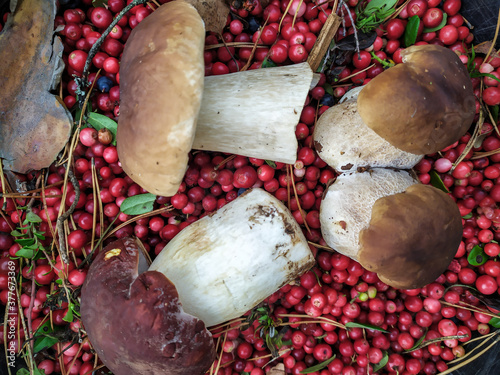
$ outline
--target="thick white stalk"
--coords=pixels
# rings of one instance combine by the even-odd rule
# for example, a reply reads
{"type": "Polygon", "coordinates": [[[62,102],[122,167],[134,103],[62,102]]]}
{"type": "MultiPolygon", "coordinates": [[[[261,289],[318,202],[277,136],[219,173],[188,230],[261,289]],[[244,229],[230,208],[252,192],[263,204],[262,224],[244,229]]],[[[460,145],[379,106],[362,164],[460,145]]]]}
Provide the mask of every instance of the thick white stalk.
{"type": "Polygon", "coordinates": [[[196,133],[193,148],[201,150],[217,151],[270,160],[291,164],[296,161],[297,143],[295,132],[313,77],[312,71],[308,63],[304,63],[289,66],[252,70],[217,76],[205,77],[201,108],[198,116],[196,133]]]}
{"type": "Polygon", "coordinates": [[[153,262],[149,270],[156,270],[167,276],[176,287],[183,307],[186,312],[203,320],[207,326],[212,326],[240,316],[255,306],[284,285],[292,281],[314,265],[315,261],[300,227],[286,207],[272,195],[261,189],[251,189],[210,216],[206,216],[182,230],[162,251],[153,262]]]}

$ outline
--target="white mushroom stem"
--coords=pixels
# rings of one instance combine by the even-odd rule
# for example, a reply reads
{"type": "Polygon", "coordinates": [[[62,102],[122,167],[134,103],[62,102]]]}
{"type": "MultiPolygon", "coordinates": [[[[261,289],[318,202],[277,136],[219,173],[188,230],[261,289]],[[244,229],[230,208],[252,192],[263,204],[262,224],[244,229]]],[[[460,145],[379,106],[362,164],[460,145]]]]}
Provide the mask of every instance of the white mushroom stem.
{"type": "Polygon", "coordinates": [[[205,77],[201,108],[198,116],[196,133],[193,145],[194,149],[223,152],[293,164],[296,160],[296,155],[298,146],[295,131],[303,107],[313,79],[313,74],[308,62],[289,66],[252,70],[217,76],[205,77]]]}
{"type": "Polygon", "coordinates": [[[171,240],[154,261],[149,270],[156,270],[167,276],[176,287],[183,307],[186,312],[203,320],[207,326],[212,326],[240,316],[255,306],[284,285],[295,279],[314,265],[315,260],[300,227],[286,207],[278,200],[270,194],[261,189],[251,189],[210,216],[206,216],[187,227],[171,240]]]}
{"type": "Polygon", "coordinates": [[[389,167],[403,169],[410,169],[422,159],[424,155],[418,155],[406,152],[395,147],[378,135],[364,123],[358,111],[357,97],[362,87],[348,91],[337,105],[330,108],[322,114],[315,127],[313,137],[316,150],[322,159],[338,172],[355,171],[359,169],[389,167]]]}
{"type": "Polygon", "coordinates": [[[353,259],[358,260],[357,254],[360,249],[359,240],[359,235],[362,230],[368,227],[371,217],[372,208],[376,200],[383,197],[403,192],[411,185],[418,183],[407,171],[400,170],[382,169],[378,168],[362,173],[354,172],[341,174],[329,188],[326,193],[320,207],[320,218],[322,235],[326,243],[335,250],[353,259]]]}

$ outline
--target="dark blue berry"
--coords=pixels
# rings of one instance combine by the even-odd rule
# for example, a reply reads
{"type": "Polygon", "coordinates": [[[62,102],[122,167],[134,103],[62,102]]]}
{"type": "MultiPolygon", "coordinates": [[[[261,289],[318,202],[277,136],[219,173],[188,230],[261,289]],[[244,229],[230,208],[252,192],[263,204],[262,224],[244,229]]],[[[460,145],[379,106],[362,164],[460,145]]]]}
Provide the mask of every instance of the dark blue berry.
{"type": "Polygon", "coordinates": [[[113,87],[113,81],[107,77],[103,76],[99,77],[96,84],[97,86],[97,90],[101,92],[109,92],[110,88],[113,87]]]}
{"type": "Polygon", "coordinates": [[[335,104],[335,100],[333,96],[329,94],[325,94],[321,100],[320,101],[320,105],[324,106],[323,105],[331,107],[332,106],[335,104]]]}

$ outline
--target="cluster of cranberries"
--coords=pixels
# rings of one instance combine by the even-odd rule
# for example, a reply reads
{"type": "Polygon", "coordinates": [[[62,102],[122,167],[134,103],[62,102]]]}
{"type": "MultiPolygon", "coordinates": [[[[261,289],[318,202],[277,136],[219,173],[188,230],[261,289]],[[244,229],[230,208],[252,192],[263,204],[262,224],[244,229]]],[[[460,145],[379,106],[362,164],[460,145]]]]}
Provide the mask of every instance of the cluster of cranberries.
{"type": "MultiPolygon", "coordinates": [[[[153,257],[183,228],[237,198],[246,188],[259,187],[271,193],[286,204],[304,231],[317,261],[316,266],[294,283],[285,286],[268,298],[266,303],[282,342],[279,359],[271,362],[271,353],[256,321],[242,329],[235,325],[224,332],[213,330],[214,337],[224,337],[225,343],[220,349],[217,375],[263,375],[279,362],[284,364],[286,374],[296,374],[330,359],[329,363],[312,375],[347,375],[372,373],[380,365],[379,373],[436,374],[447,369],[447,362],[465,354],[463,344],[473,336],[489,334],[492,310],[483,305],[464,285],[474,287],[483,295],[498,295],[500,282],[500,155],[493,152],[500,149],[500,136],[491,122],[482,123],[480,146],[471,149],[457,165],[453,165],[463,153],[472,135],[467,133],[457,143],[438,153],[426,156],[415,168],[422,183],[427,184],[437,175],[456,203],[463,217],[463,240],[450,267],[433,283],[417,290],[397,290],[381,282],[376,274],[363,269],[358,263],[334,251],[325,251],[318,217],[322,194],[337,175],[315,152],[312,137],[316,118],[352,87],[366,83],[384,70],[384,62],[401,63],[402,38],[409,18],[418,15],[420,22],[416,44],[430,43],[444,45],[456,52],[465,64],[469,63],[468,51],[473,37],[460,14],[461,0],[410,0],[397,17],[376,28],[377,36],[371,47],[347,57],[335,78],[322,74],[317,86],[310,91],[296,128],[299,145],[296,163],[290,166],[271,161],[219,153],[193,151],[181,186],[173,197],[156,197],[154,208],[173,207],[155,215],[138,219],[120,212],[124,199],[146,192],[123,172],[109,130],[81,129],[71,166],[78,183],[79,194],[70,182],[64,189],[65,167],[54,164],[47,171],[45,189],[38,192],[31,210],[43,220],[36,226],[46,237],[40,240],[50,257],[55,245],[53,239],[61,204],[67,210],[79,195],[75,209],[67,223],[70,264],[66,265],[58,256],[48,261],[45,257],[27,262],[15,256],[21,247],[10,233],[24,222],[26,212],[18,208],[28,204],[29,198],[11,198],[3,200],[0,222],[0,302],[8,305],[9,267],[14,264],[16,273],[22,276],[15,309],[17,332],[15,347],[18,351],[27,341],[23,319],[34,330],[49,319],[55,327],[73,334],[66,337],[83,339],[81,344],[68,338],[45,349],[37,358],[37,365],[46,375],[64,373],[75,375],[90,374],[98,362],[76,314],[68,320],[71,307],[65,296],[70,292],[76,300],[89,268],[84,262],[96,245],[90,241],[120,227],[102,243],[130,235],[139,237],[153,257]],[[469,264],[468,255],[479,246],[485,261],[478,265],[469,264]],[[422,337],[429,340],[447,336],[451,338],[414,349],[422,337]],[[370,325],[378,328],[338,328],[350,322],[370,325]]],[[[225,74],[238,71],[248,64],[250,70],[260,68],[266,60],[278,65],[305,62],[332,8],[332,2],[274,0],[246,2],[243,8],[233,8],[222,35],[206,34],[205,75],[225,74]]],[[[81,0],[81,8],[61,9],[56,19],[56,28],[64,43],[65,71],[62,84],[65,104],[70,110],[75,108],[78,92],[74,77],[82,75],[89,50],[116,16],[131,0],[108,0],[107,7],[94,7],[91,0],[81,0]]],[[[122,18],[105,40],[99,52],[93,57],[89,80],[95,84],[89,103],[92,109],[115,119],[119,117],[119,67],[121,54],[132,29],[155,10],[155,4],[135,6],[122,18]]],[[[344,21],[335,37],[337,41],[353,33],[358,0],[349,0],[338,10],[344,21]]],[[[482,99],[487,106],[500,104],[498,80],[484,76],[482,99]]],[[[477,57],[471,62],[478,71],[500,78],[500,59],[477,57]]],[[[28,182],[38,180],[39,172],[17,177],[28,182]]],[[[476,96],[480,97],[481,78],[472,78],[476,96]]],[[[0,341],[3,337],[4,326],[0,326],[0,341]]]]}

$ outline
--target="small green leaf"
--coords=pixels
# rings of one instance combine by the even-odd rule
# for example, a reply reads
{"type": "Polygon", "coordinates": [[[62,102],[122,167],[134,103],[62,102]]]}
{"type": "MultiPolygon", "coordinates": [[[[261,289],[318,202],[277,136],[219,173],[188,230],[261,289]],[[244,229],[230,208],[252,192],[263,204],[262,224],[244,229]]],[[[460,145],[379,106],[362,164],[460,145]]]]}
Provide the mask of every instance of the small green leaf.
{"type": "Polygon", "coordinates": [[[128,215],[138,215],[150,212],[153,210],[153,205],[156,199],[156,195],[149,193],[141,194],[129,197],[125,199],[122,203],[120,207],[120,211],[128,215]]]}
{"type": "Polygon", "coordinates": [[[414,44],[415,44],[417,38],[419,26],[420,24],[420,19],[417,15],[413,15],[415,16],[410,17],[406,26],[404,34],[404,42],[406,47],[408,47],[414,44]]]}
{"type": "Polygon", "coordinates": [[[112,144],[116,146],[116,141],[117,123],[113,120],[106,116],[95,112],[91,112],[88,117],[87,121],[91,125],[97,130],[105,128],[109,130],[113,134],[113,139],[112,144]]]}
{"type": "Polygon", "coordinates": [[[26,220],[31,223],[38,223],[42,222],[42,219],[36,214],[31,211],[27,211],[26,216],[26,220]]]}
{"type": "Polygon", "coordinates": [[[35,237],[36,237],[40,240],[42,241],[46,239],[42,232],[35,232],[33,233],[35,237]]]}
{"type": "Polygon", "coordinates": [[[495,123],[498,122],[499,112],[499,106],[497,105],[493,106],[490,106],[490,111],[494,120],[495,120],[495,123]]]}
{"type": "Polygon", "coordinates": [[[383,368],[388,363],[389,357],[387,353],[388,352],[384,352],[384,356],[379,363],[375,364],[373,368],[373,373],[375,373],[383,368]]]}
{"type": "Polygon", "coordinates": [[[63,321],[65,321],[71,323],[73,320],[73,309],[70,307],[68,307],[68,311],[67,314],[63,317],[63,321]]]}
{"type": "Polygon", "coordinates": [[[21,257],[29,259],[33,258],[34,254],[34,250],[25,248],[21,248],[23,249],[18,250],[15,255],[19,257],[21,257]]]}
{"type": "Polygon", "coordinates": [[[263,68],[276,67],[277,65],[277,64],[267,58],[265,58],[261,65],[261,68],[263,68]]]}
{"type": "Polygon", "coordinates": [[[471,47],[471,55],[468,60],[467,65],[467,71],[471,73],[474,69],[475,64],[474,62],[475,56],[475,52],[473,44],[471,47]]]}
{"type": "Polygon", "coordinates": [[[323,86],[324,89],[326,93],[330,94],[329,95],[333,96],[334,92],[333,88],[332,87],[329,83],[325,83],[323,86]]]}
{"type": "Polygon", "coordinates": [[[361,323],[351,322],[349,322],[345,324],[346,329],[347,328],[362,328],[380,331],[381,332],[387,333],[389,332],[379,327],[373,325],[361,323]]]}
{"type": "Polygon", "coordinates": [[[19,369],[16,373],[16,375],[30,375],[30,374],[29,370],[25,369],[26,368],[23,368],[19,369]]]}
{"type": "Polygon", "coordinates": [[[103,7],[108,4],[108,0],[92,0],[92,5],[95,7],[103,7]]]}
{"type": "Polygon", "coordinates": [[[464,219],[469,219],[473,217],[472,213],[470,213],[464,216],[461,217],[464,219]]]}
{"type": "Polygon", "coordinates": [[[51,334],[55,332],[63,329],[57,326],[52,329],[49,321],[47,321],[41,325],[37,329],[34,334],[34,352],[37,353],[45,349],[50,347],[59,341],[59,340],[51,334]]]}
{"type": "Polygon", "coordinates": [[[333,355],[333,356],[323,362],[320,363],[316,365],[300,371],[300,374],[308,374],[319,371],[324,368],[328,366],[328,364],[332,362],[336,357],[336,355],[333,355]]]}
{"type": "Polygon", "coordinates": [[[22,247],[23,247],[35,244],[35,240],[32,238],[19,238],[14,241],[22,247]]]}
{"type": "Polygon", "coordinates": [[[490,325],[496,328],[500,328],[500,318],[498,317],[493,317],[493,319],[492,317],[488,323],[490,325]]]}
{"type": "Polygon", "coordinates": [[[489,73],[482,73],[474,71],[470,75],[471,78],[484,77],[488,77],[497,81],[500,82],[500,79],[493,75],[489,73]]]}
{"type": "Polygon", "coordinates": [[[489,258],[488,257],[484,252],[484,251],[482,247],[478,245],[476,245],[470,252],[467,259],[468,259],[469,264],[476,266],[479,266],[485,264],[489,258]]]}
{"type": "Polygon", "coordinates": [[[19,237],[24,236],[24,234],[16,230],[11,231],[11,236],[15,237],[19,237]]]}
{"type": "Polygon", "coordinates": [[[449,193],[449,191],[445,184],[443,182],[439,175],[436,171],[432,170],[429,174],[430,174],[430,181],[431,185],[445,192],[445,193],[449,193]]]}
{"type": "Polygon", "coordinates": [[[265,160],[266,163],[273,168],[276,168],[277,166],[275,162],[269,160],[265,160]]]}
{"type": "Polygon", "coordinates": [[[425,337],[427,332],[427,328],[426,331],[419,340],[415,343],[413,347],[405,351],[405,353],[408,353],[417,350],[424,340],[425,337]]]}
{"type": "Polygon", "coordinates": [[[423,28],[423,33],[428,33],[437,31],[444,27],[446,25],[448,16],[447,15],[444,11],[443,13],[443,18],[441,22],[438,26],[431,28],[423,28]]]}

